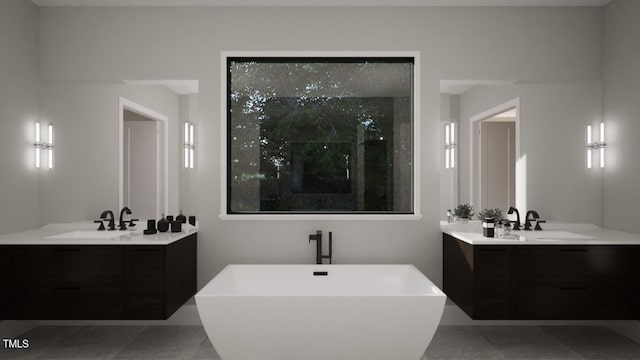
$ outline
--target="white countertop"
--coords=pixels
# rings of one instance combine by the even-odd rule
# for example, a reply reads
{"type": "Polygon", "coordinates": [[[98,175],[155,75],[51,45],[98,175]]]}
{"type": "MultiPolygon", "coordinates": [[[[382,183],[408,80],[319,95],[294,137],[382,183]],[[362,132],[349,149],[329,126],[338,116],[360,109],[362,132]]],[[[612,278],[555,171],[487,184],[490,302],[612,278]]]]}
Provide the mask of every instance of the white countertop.
{"type": "Polygon", "coordinates": [[[543,231],[511,231],[511,234],[517,235],[518,239],[512,239],[490,238],[483,236],[482,222],[478,221],[472,221],[467,224],[456,223],[452,224],[441,222],[441,231],[472,245],[640,245],[640,235],[637,234],[605,229],[591,224],[549,223],[541,224],[543,231]]]}
{"type": "MultiPolygon", "coordinates": [[[[74,232],[91,232],[97,229],[98,225],[91,222],[82,222],[58,224],[49,224],[37,229],[8,234],[0,235],[0,246],[3,245],[168,245],[187,236],[197,232],[197,228],[188,224],[182,224],[182,232],[172,233],[173,232],[158,233],[151,235],[143,235],[143,230],[146,229],[146,221],[139,221],[134,228],[129,229],[130,233],[112,238],[66,237],[66,234],[74,232]]],[[[117,231],[101,231],[99,235],[116,234],[121,234],[117,231]]]]}

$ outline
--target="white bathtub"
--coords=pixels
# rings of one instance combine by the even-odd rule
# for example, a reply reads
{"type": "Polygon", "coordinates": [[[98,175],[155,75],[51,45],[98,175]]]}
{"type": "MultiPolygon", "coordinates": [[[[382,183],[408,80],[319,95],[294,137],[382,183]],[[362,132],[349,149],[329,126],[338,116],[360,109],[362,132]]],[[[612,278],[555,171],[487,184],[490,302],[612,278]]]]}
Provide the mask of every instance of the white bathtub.
{"type": "Polygon", "coordinates": [[[198,310],[206,332],[222,360],[360,360],[417,360],[422,357],[434,334],[441,318],[446,298],[443,292],[412,265],[228,265],[195,296],[198,310]],[[313,276],[316,271],[327,272],[326,276],[313,276]]]}

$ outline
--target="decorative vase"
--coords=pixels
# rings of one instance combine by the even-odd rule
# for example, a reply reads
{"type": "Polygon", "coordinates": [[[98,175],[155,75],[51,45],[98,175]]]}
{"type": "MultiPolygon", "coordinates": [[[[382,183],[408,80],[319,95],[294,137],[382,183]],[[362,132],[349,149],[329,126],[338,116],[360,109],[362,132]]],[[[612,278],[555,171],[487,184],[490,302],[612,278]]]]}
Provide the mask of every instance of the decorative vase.
{"type": "Polygon", "coordinates": [[[185,215],[183,215],[182,210],[180,210],[180,214],[177,216],[175,220],[183,224],[187,222],[187,219],[185,215]]]}

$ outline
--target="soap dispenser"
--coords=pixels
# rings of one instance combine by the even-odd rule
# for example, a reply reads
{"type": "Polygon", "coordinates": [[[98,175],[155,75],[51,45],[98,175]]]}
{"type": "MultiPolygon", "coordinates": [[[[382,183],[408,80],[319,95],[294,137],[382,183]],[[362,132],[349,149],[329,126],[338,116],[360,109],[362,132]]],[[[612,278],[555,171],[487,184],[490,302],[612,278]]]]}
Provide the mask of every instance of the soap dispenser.
{"type": "Polygon", "coordinates": [[[162,214],[162,218],[157,222],[157,228],[159,232],[167,232],[169,229],[170,224],[168,220],[166,219],[164,214],[162,214]]]}

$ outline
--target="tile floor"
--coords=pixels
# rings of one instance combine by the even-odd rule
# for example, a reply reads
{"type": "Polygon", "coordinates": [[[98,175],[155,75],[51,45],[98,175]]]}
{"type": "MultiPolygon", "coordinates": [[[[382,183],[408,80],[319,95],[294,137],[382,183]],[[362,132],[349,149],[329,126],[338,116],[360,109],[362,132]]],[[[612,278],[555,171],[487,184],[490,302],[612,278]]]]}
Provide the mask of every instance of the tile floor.
{"type": "MultiPolygon", "coordinates": [[[[604,327],[593,326],[440,326],[425,354],[427,359],[529,359],[640,359],[640,345],[633,342],[604,327]]],[[[199,359],[220,359],[201,326],[39,326],[24,334],[20,338],[29,340],[30,348],[9,350],[0,346],[0,359],[199,359]]]]}

